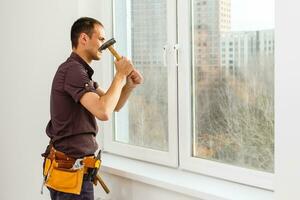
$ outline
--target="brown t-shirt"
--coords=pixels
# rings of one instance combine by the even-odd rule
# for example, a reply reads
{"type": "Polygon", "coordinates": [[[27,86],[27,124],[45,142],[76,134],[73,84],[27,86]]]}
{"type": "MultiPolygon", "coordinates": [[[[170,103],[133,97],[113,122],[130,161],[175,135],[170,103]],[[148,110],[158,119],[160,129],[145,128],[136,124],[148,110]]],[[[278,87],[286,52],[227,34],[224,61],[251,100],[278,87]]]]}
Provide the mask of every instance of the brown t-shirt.
{"type": "Polygon", "coordinates": [[[98,84],[92,80],[93,70],[80,56],[73,52],[70,56],[64,63],[60,65],[54,77],[52,85],[50,101],[50,108],[51,118],[47,126],[46,131],[47,135],[50,137],[53,144],[56,149],[65,153],[69,156],[76,158],[78,158],[94,154],[98,147],[95,137],[97,133],[98,129],[95,118],[90,112],[81,105],[80,98],[87,92],[96,92],[98,84]]]}

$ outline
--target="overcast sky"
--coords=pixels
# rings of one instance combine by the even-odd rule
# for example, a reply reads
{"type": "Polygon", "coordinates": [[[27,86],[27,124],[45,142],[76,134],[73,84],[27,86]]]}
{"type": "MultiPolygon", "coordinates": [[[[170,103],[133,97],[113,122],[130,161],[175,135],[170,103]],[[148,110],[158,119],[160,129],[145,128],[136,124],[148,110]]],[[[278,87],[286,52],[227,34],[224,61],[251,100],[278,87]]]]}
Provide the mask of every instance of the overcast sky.
{"type": "Polygon", "coordinates": [[[234,31],[260,30],[265,29],[270,29],[274,28],[275,18],[274,10],[274,6],[275,0],[231,0],[231,5],[232,3],[231,10],[231,30],[234,31]]]}

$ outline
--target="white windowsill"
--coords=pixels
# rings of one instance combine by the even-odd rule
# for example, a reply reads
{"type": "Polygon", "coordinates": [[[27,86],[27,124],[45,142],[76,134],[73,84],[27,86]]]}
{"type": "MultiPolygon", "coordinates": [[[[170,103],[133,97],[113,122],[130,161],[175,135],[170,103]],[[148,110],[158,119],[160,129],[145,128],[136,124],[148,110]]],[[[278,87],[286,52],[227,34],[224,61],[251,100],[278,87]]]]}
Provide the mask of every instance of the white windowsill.
{"type": "Polygon", "coordinates": [[[273,192],[240,184],[214,178],[202,175],[181,170],[153,164],[110,154],[108,153],[103,153],[101,171],[148,184],[169,190],[205,200],[257,200],[273,200],[273,192]]]}

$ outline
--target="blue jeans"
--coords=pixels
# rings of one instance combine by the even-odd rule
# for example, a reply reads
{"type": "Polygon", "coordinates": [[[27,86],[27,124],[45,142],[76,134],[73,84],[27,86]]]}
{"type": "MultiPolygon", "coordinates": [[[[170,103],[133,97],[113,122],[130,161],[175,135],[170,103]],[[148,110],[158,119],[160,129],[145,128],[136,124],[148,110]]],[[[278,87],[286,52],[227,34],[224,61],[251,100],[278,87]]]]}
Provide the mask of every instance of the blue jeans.
{"type": "Polygon", "coordinates": [[[91,181],[87,179],[87,175],[85,175],[83,181],[82,187],[80,195],[73,194],[61,192],[48,188],[50,192],[51,200],[94,200],[94,191],[93,184],[91,181]]]}

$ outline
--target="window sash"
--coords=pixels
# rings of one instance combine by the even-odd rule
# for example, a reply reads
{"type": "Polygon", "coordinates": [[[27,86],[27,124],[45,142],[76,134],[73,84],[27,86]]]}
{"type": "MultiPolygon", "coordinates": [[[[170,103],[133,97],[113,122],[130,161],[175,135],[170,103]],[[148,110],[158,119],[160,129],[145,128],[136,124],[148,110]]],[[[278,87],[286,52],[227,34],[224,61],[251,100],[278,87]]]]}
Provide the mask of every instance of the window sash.
{"type": "MultiPolygon", "coordinates": [[[[177,75],[176,56],[176,52],[173,47],[176,43],[176,29],[177,31],[176,22],[176,1],[167,1],[167,44],[161,44],[162,53],[163,55],[163,47],[166,47],[166,62],[168,70],[168,143],[169,151],[167,152],[152,149],[148,148],[121,143],[114,140],[114,133],[116,126],[116,116],[114,116],[114,120],[104,126],[104,133],[109,133],[104,135],[104,147],[105,151],[116,154],[124,156],[131,158],[142,160],[159,164],[174,167],[178,167],[178,146],[177,107],[177,75]]],[[[128,7],[130,0],[123,1],[119,1],[115,0],[112,5],[113,15],[115,15],[115,9],[116,3],[124,3],[124,7],[128,7]]],[[[113,28],[117,25],[116,21],[112,19],[111,23],[113,28]]],[[[116,36],[116,29],[114,28],[113,32],[114,32],[116,36]]],[[[122,41],[117,41],[118,43],[122,43],[122,41]]],[[[110,64],[112,67],[112,60],[110,64]]]]}
{"type": "Polygon", "coordinates": [[[199,158],[194,157],[192,156],[193,144],[193,128],[194,124],[192,124],[193,120],[192,106],[193,98],[192,85],[193,75],[192,70],[193,58],[191,45],[193,44],[192,37],[193,32],[191,28],[193,23],[192,10],[192,0],[188,0],[188,4],[185,0],[178,0],[178,24],[178,42],[181,48],[179,52],[179,56],[178,60],[179,64],[178,75],[178,89],[179,129],[179,158],[180,168],[186,170],[195,172],[218,178],[267,189],[273,190],[274,188],[273,184],[274,174],[240,167],[199,158]],[[185,13],[191,13],[188,15],[185,13]]]}

